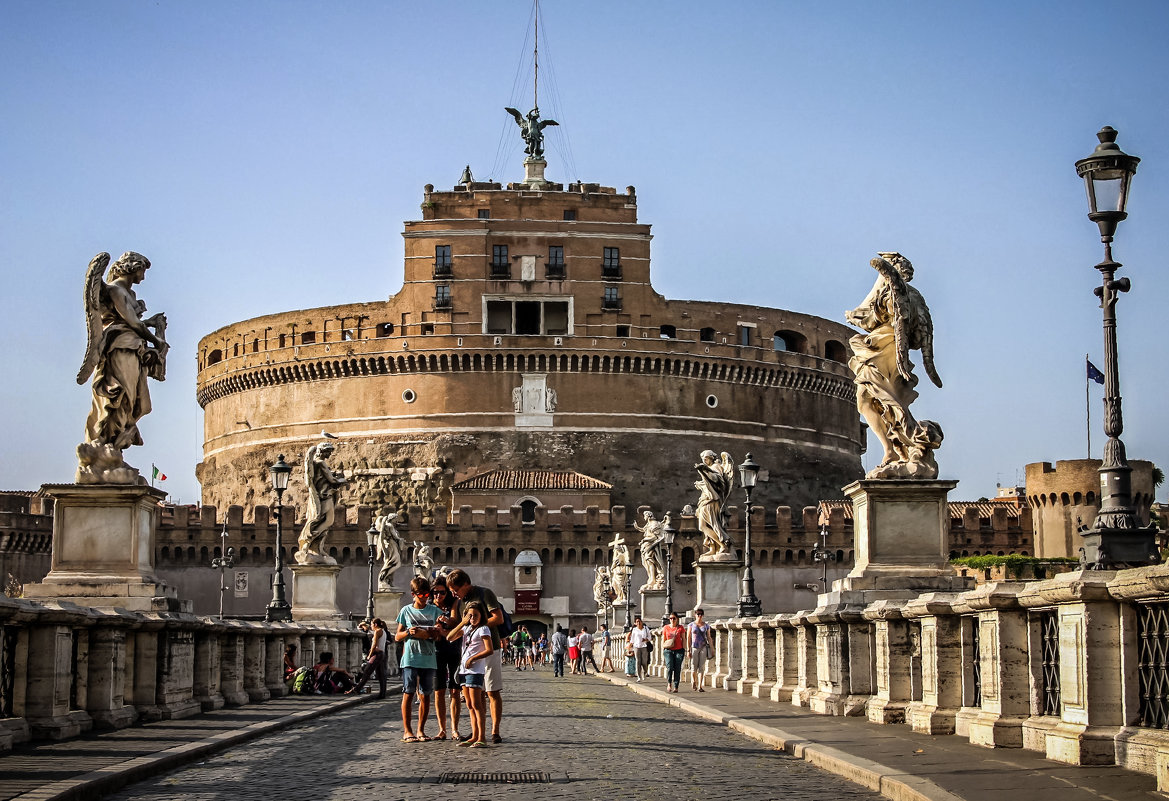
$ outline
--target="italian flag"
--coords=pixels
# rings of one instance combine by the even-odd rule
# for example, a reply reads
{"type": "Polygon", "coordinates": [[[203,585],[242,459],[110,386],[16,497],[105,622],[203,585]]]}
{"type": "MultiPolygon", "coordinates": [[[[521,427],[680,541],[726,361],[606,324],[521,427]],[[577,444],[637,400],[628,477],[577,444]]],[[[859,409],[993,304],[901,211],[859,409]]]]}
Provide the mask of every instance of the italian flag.
{"type": "Polygon", "coordinates": [[[156,466],[152,464],[152,480],[156,480],[165,481],[167,478],[167,476],[159,470],[156,466]]]}

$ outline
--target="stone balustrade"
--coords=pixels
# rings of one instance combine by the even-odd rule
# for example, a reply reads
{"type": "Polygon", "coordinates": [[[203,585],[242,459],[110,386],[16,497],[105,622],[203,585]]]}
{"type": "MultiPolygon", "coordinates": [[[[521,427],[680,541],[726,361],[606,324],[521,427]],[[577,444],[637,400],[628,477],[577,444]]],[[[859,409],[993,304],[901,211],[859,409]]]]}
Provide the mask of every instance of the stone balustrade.
{"type": "MultiPolygon", "coordinates": [[[[861,609],[828,605],[792,614],[713,621],[714,651],[703,685],[806,708],[821,714],[866,716],[873,724],[908,725],[920,733],[958,735],[985,747],[1019,747],[1043,752],[1048,759],[1079,765],[1115,764],[1157,776],[1160,790],[1169,790],[1169,564],[1118,571],[1076,571],[1040,581],[988,583],[964,592],[928,592],[907,600],[879,600],[861,609]]],[[[659,634],[651,658],[651,676],[665,676],[659,634]]],[[[623,639],[614,637],[613,659],[623,654],[623,639]]],[[[691,681],[689,659],[684,666],[683,681],[691,681]]]]}
{"type": "Polygon", "coordinates": [[[142,613],[81,607],[67,602],[40,602],[0,597],[0,752],[29,739],[66,739],[92,729],[120,728],[136,722],[180,718],[220,707],[260,702],[285,694],[283,659],[286,644],[297,643],[299,665],[313,665],[321,651],[333,651],[336,665],[352,672],[359,667],[363,654],[361,633],[337,627],[211,619],[178,613],[142,613]]]}

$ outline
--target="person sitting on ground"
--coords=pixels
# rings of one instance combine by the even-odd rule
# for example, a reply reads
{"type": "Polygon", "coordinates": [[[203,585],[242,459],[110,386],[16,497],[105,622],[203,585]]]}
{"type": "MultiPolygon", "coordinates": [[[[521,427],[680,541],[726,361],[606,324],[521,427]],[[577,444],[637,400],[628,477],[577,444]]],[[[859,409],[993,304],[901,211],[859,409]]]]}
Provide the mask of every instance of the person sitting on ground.
{"type": "Polygon", "coordinates": [[[438,608],[430,602],[430,581],[417,575],[411,582],[412,604],[401,609],[397,619],[398,628],[395,640],[404,644],[401,662],[403,686],[401,710],[403,725],[403,742],[413,743],[430,740],[425,734],[425,725],[429,716],[437,665],[435,639],[439,635],[436,623],[440,613],[438,608]],[[416,735],[413,729],[412,714],[415,695],[420,695],[416,735]]]}
{"type": "Polygon", "coordinates": [[[299,667],[296,662],[296,658],[298,647],[295,643],[290,643],[285,646],[284,657],[284,679],[286,683],[292,680],[299,667]]]}
{"type": "Polygon", "coordinates": [[[493,743],[501,743],[500,726],[503,714],[502,691],[502,679],[503,673],[499,650],[500,641],[498,627],[504,624],[503,609],[495,593],[490,588],[473,586],[467,573],[460,569],[454,569],[447,577],[448,586],[459,599],[458,618],[465,617],[465,604],[477,601],[483,605],[487,614],[485,625],[491,630],[493,652],[482,660],[486,663],[485,688],[492,719],[492,730],[491,739],[493,743]]]}
{"type": "Polygon", "coordinates": [[[353,680],[350,674],[334,664],[334,655],[330,651],[325,651],[320,654],[320,659],[312,671],[312,685],[314,694],[332,694],[347,691],[353,687],[353,680]]]}
{"type": "Polygon", "coordinates": [[[385,622],[380,618],[373,618],[370,641],[365,665],[353,688],[349,690],[347,694],[360,693],[371,676],[376,674],[380,688],[378,699],[385,699],[387,691],[387,671],[386,648],[388,639],[385,622]]]}
{"type": "MultiPolygon", "coordinates": [[[[490,630],[484,623],[485,617],[483,605],[471,602],[467,607],[466,614],[462,621],[462,662],[461,666],[465,697],[468,708],[472,732],[469,740],[457,743],[459,746],[486,747],[486,715],[483,686],[485,678],[486,662],[493,650],[490,630]]],[[[451,636],[459,636],[452,632],[451,636]]]]}

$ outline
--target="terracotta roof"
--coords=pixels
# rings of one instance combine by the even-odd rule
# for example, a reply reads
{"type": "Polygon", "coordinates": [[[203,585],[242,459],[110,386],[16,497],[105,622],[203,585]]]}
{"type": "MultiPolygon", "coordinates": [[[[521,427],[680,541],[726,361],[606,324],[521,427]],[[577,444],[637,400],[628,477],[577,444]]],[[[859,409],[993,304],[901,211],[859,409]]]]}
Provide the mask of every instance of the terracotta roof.
{"type": "MultiPolygon", "coordinates": [[[[1014,498],[998,498],[985,501],[953,501],[948,503],[951,519],[961,519],[969,507],[977,509],[979,518],[991,518],[994,509],[1005,509],[1009,516],[1019,516],[1024,511],[1014,498]]],[[[850,500],[821,500],[818,505],[819,514],[822,518],[830,509],[843,509],[845,520],[853,520],[853,508],[850,500]]]]}
{"type": "Polygon", "coordinates": [[[608,491],[612,490],[612,484],[572,471],[516,470],[495,470],[471,477],[453,485],[451,490],[595,490],[608,491]]]}

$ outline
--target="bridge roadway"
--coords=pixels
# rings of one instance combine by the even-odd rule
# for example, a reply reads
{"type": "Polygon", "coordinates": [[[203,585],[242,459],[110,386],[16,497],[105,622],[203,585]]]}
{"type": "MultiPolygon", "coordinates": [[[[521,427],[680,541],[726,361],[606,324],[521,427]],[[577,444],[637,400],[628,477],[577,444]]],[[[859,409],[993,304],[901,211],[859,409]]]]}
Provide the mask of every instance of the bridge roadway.
{"type": "Polygon", "coordinates": [[[1138,801],[1157,799],[1154,778],[1113,767],[1081,768],[1050,762],[1028,751],[978,749],[960,738],[919,736],[903,726],[877,726],[858,719],[831,718],[722,691],[666,695],[661,678],[635,685],[619,675],[553,678],[550,670],[507,673],[504,744],[485,749],[455,748],[450,741],[403,744],[397,695],[388,700],[289,698],[179,721],[156,723],[65,742],[20,748],[0,758],[0,800],[53,801],[107,797],[119,801],[206,801],[312,797],[330,801],[477,799],[627,799],[675,801],[728,798],[737,801],[895,798],[906,801],[979,801],[1015,797],[1036,801],[1138,801]]]}

